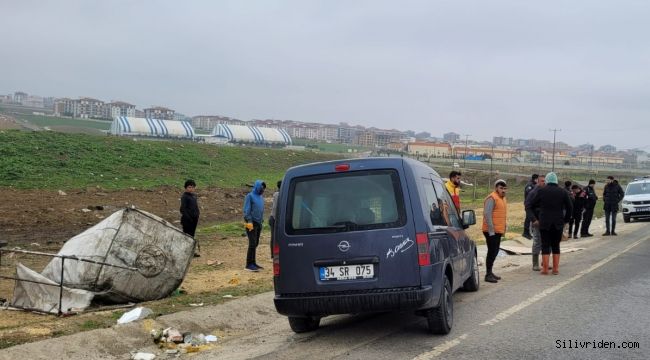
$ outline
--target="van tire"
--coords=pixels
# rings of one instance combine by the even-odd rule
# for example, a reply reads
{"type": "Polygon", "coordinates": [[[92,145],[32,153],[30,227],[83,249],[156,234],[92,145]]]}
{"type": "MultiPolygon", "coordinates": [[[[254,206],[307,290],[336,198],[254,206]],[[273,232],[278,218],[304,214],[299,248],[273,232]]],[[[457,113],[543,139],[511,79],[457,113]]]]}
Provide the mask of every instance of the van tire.
{"type": "Polygon", "coordinates": [[[438,307],[428,310],[426,317],[427,319],[429,332],[436,334],[440,334],[444,335],[449,333],[453,325],[453,303],[451,285],[446,275],[444,278],[444,284],[440,296],[440,303],[438,307]]]}
{"type": "Polygon", "coordinates": [[[477,254],[475,253],[472,260],[471,274],[469,278],[464,282],[463,286],[463,290],[470,292],[478,291],[480,284],[480,278],[477,254]]]}
{"type": "Polygon", "coordinates": [[[296,333],[301,333],[308,332],[316,330],[319,326],[320,321],[320,317],[288,317],[289,323],[292,330],[296,333]]]}

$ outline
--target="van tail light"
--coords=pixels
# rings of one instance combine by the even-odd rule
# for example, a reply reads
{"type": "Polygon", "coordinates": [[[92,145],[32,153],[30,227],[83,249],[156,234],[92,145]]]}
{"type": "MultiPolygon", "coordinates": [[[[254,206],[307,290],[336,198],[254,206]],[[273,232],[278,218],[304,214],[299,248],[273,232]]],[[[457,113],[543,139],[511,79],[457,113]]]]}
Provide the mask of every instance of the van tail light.
{"type": "Polygon", "coordinates": [[[273,275],[275,276],[279,276],[280,274],[280,269],[279,254],[280,250],[279,246],[277,242],[275,242],[273,246],[272,252],[273,254],[273,275]]]}
{"type": "Polygon", "coordinates": [[[418,262],[420,266],[425,266],[431,264],[431,259],[429,249],[428,233],[417,233],[416,236],[416,243],[418,251],[418,262]]]}
{"type": "Polygon", "coordinates": [[[339,164],[335,165],[335,171],[338,172],[348,171],[350,168],[350,164],[346,163],[342,163],[344,164],[339,164]]]}

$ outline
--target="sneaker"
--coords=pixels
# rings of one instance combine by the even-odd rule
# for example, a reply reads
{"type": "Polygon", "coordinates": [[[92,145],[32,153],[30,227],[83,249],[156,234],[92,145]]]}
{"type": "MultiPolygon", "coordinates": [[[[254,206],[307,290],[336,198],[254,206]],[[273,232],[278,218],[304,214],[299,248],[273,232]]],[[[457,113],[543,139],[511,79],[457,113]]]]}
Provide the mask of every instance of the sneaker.
{"type": "Polygon", "coordinates": [[[617,236],[618,234],[614,232],[611,232],[612,237],[613,236],[617,236]]]}
{"type": "Polygon", "coordinates": [[[245,267],[245,270],[253,272],[258,272],[259,270],[255,264],[251,264],[253,265],[249,265],[245,267]]]}
{"type": "Polygon", "coordinates": [[[257,268],[259,270],[263,270],[264,268],[262,266],[255,264],[254,264],[257,268]]]}
{"type": "Polygon", "coordinates": [[[583,234],[579,235],[582,237],[580,238],[592,237],[593,235],[594,234],[590,234],[586,233],[588,234],[583,234]]]}
{"type": "Polygon", "coordinates": [[[501,280],[502,278],[499,276],[493,273],[492,272],[492,276],[497,280],[501,280]]]}
{"type": "Polygon", "coordinates": [[[493,274],[487,274],[484,279],[485,281],[486,282],[497,283],[498,281],[494,276],[493,274]]]}
{"type": "Polygon", "coordinates": [[[610,233],[608,232],[606,232],[601,235],[603,236],[610,236],[610,233]]]}

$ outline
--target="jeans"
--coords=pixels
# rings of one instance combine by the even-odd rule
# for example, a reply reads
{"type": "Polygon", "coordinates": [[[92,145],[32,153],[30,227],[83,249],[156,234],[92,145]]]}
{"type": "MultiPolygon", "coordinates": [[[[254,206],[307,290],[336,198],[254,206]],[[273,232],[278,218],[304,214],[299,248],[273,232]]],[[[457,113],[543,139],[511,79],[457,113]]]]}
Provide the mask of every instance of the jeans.
{"type": "Polygon", "coordinates": [[[532,247],[532,255],[539,255],[541,251],[541,237],[540,233],[539,226],[533,226],[531,221],[530,226],[530,234],[531,232],[533,242],[532,247]]]}
{"type": "Polygon", "coordinates": [[[615,232],[616,222],[617,210],[605,210],[605,217],[606,231],[607,233],[611,233],[615,232]],[[611,216],[611,220],[610,222],[610,218],[611,216]]]}
{"type": "Polygon", "coordinates": [[[486,257],[486,275],[491,274],[494,262],[498,254],[500,246],[500,241],[503,234],[497,233],[493,235],[489,235],[487,232],[483,232],[484,236],[485,236],[488,249],[486,257]]]}
{"type": "Polygon", "coordinates": [[[258,245],[261,232],[262,224],[255,222],[253,222],[253,229],[247,232],[249,242],[246,261],[246,267],[256,264],[256,249],[258,245]]]}

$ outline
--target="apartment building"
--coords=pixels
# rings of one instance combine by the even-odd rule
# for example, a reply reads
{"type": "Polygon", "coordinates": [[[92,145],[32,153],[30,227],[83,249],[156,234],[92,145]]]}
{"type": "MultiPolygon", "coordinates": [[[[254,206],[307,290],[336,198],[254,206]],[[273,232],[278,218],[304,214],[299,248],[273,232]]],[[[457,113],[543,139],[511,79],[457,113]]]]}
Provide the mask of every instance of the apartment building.
{"type": "Polygon", "coordinates": [[[196,129],[201,129],[210,131],[219,124],[230,125],[246,125],[247,122],[240,120],[228,117],[211,115],[200,115],[192,117],[191,122],[192,126],[196,129]]]}
{"type": "Polygon", "coordinates": [[[149,118],[165,120],[173,120],[175,111],[161,106],[155,106],[148,108],[144,109],[144,114],[146,118],[149,118]]]}
{"type": "Polygon", "coordinates": [[[443,143],[421,142],[416,141],[412,143],[407,144],[407,152],[411,155],[418,155],[432,157],[452,157],[452,146],[448,143],[443,143]]]}
{"type": "Polygon", "coordinates": [[[136,117],[136,110],[135,105],[131,104],[121,101],[112,101],[112,102],[105,104],[104,114],[105,114],[104,118],[112,119],[116,117],[136,117]]]}

